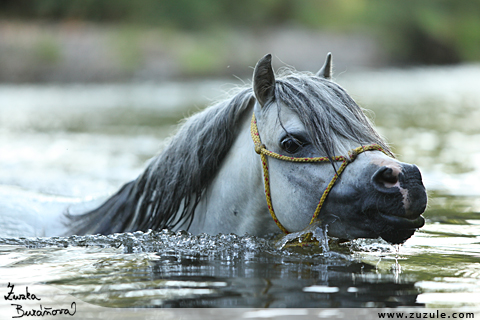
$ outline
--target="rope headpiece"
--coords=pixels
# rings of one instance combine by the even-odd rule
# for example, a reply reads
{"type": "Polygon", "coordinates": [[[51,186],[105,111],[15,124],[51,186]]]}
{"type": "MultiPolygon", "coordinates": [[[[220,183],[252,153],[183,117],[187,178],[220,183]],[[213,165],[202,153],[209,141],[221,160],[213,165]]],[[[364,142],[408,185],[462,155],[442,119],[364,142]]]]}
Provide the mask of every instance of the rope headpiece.
{"type": "MultiPolygon", "coordinates": [[[[280,160],[301,163],[324,162],[330,162],[331,160],[327,157],[291,157],[278,154],[267,149],[266,147],[261,141],[256,122],[255,114],[253,112],[251,122],[251,134],[255,147],[256,153],[260,155],[263,169],[265,192],[266,199],[269,211],[277,226],[286,234],[290,233],[279,221],[275,214],[271,200],[269,176],[267,156],[280,160]]],[[[361,146],[351,150],[348,157],[342,156],[336,156],[331,159],[334,161],[341,161],[342,163],[329,183],[323,193],[317,206],[309,225],[313,224],[317,219],[324,203],[329,193],[337,180],[348,164],[354,161],[360,153],[367,151],[377,150],[389,155],[379,144],[372,144],[371,145],[361,146]]]]}

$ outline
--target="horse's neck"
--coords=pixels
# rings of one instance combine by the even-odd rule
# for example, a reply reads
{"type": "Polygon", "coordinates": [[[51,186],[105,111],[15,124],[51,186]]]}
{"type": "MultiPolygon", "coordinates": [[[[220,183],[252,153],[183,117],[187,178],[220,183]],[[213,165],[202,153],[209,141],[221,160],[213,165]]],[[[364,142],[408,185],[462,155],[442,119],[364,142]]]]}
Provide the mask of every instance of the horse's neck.
{"type": "Polygon", "coordinates": [[[223,162],[219,171],[209,187],[204,197],[196,208],[193,221],[189,231],[196,234],[203,232],[211,234],[226,233],[261,235],[277,231],[277,228],[269,214],[265,199],[262,172],[259,156],[255,153],[253,143],[250,136],[250,122],[251,112],[247,111],[241,122],[241,127],[238,135],[223,162]]]}

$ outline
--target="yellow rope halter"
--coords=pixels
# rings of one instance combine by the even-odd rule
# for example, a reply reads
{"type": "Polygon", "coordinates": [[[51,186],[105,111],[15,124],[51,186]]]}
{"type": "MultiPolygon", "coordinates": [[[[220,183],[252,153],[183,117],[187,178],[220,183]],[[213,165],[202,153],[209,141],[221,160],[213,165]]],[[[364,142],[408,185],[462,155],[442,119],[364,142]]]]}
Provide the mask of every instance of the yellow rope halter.
{"type": "MultiPolygon", "coordinates": [[[[267,160],[267,156],[280,160],[302,163],[321,162],[328,162],[331,160],[327,157],[309,157],[305,158],[284,156],[274,152],[270,151],[262,144],[258,130],[255,115],[253,112],[251,123],[251,134],[255,147],[256,153],[260,154],[263,168],[265,191],[266,199],[270,214],[277,225],[286,235],[290,232],[279,222],[276,216],[271,201],[269,177],[267,160]]],[[[357,147],[349,152],[349,157],[337,156],[332,159],[334,161],[342,161],[341,165],[328,185],[323,193],[314,213],[309,225],[315,222],[326,199],[326,198],[340,175],[349,163],[354,161],[357,155],[363,152],[371,150],[377,150],[389,155],[382,147],[376,144],[372,144],[370,145],[357,147]]]]}

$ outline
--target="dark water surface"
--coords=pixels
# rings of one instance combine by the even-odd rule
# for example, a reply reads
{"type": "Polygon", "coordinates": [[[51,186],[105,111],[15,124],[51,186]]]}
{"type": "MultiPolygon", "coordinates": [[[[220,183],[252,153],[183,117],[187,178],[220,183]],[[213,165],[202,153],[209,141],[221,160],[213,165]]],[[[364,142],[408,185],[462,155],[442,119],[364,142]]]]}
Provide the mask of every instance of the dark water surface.
{"type": "MultiPolygon", "coordinates": [[[[365,74],[339,75],[337,80],[367,109],[381,132],[392,145],[400,160],[420,165],[429,194],[429,206],[426,213],[427,224],[402,246],[396,248],[380,240],[358,240],[342,244],[330,241],[328,253],[318,248],[302,249],[298,248],[280,249],[276,246],[277,236],[265,239],[244,235],[195,236],[185,232],[173,233],[166,231],[141,233],[59,238],[25,237],[14,226],[21,221],[0,219],[0,292],[6,292],[8,281],[19,287],[30,285],[47,285],[72,295],[77,299],[97,305],[112,307],[385,307],[411,306],[480,308],[480,94],[477,87],[480,82],[480,66],[472,65],[452,68],[396,70],[365,74]]],[[[70,199],[83,199],[112,193],[123,183],[136,177],[143,169],[147,160],[158,152],[175,129],[177,121],[209,103],[209,98],[217,98],[225,87],[219,81],[206,83],[51,86],[0,86],[0,179],[3,210],[16,210],[7,206],[7,199],[18,200],[18,189],[26,191],[25,203],[36,197],[59,196],[70,199]]]]}

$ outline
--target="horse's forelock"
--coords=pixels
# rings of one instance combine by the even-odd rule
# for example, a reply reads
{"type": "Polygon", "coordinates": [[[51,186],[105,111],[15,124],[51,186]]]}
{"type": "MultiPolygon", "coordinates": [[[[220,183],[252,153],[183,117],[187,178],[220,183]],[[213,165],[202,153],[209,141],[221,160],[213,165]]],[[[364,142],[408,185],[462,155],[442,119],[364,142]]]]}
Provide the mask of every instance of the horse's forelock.
{"type": "Polygon", "coordinates": [[[361,145],[376,143],[383,147],[386,151],[390,152],[389,147],[374,129],[362,110],[348,94],[337,84],[328,80],[306,74],[292,74],[277,80],[275,98],[297,113],[301,121],[308,131],[313,144],[319,151],[331,158],[338,154],[347,155],[348,149],[342,145],[345,140],[361,145]]]}

